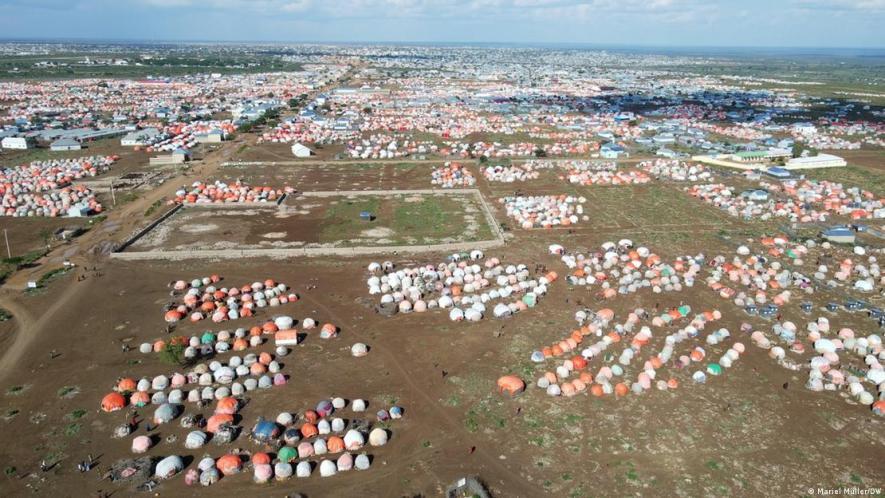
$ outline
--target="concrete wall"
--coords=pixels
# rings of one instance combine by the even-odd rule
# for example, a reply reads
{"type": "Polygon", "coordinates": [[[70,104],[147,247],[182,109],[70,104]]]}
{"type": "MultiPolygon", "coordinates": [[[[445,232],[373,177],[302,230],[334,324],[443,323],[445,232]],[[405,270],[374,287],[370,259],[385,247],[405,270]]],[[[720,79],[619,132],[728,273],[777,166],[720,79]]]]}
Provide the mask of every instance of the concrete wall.
{"type": "Polygon", "coordinates": [[[121,244],[111,255],[111,257],[123,251],[148,233],[170,217],[183,207],[180,205],[176,205],[176,206],[167,211],[159,218],[140,230],[139,230],[128,239],[121,244]]]}

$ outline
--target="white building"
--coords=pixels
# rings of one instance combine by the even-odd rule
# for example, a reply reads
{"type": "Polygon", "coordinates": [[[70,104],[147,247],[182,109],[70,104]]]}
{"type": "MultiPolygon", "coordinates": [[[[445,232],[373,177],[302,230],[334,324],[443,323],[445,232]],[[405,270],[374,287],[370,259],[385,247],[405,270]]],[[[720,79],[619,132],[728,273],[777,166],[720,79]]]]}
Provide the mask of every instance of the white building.
{"type": "Polygon", "coordinates": [[[81,144],[76,140],[72,138],[62,138],[51,143],[50,147],[51,151],[55,152],[64,151],[72,151],[81,150],[81,144]]]}
{"type": "Polygon", "coordinates": [[[817,129],[814,124],[810,123],[795,123],[793,126],[793,130],[798,133],[808,136],[809,135],[813,135],[817,133],[817,129]]]}
{"type": "Polygon", "coordinates": [[[208,132],[195,135],[196,143],[221,143],[224,139],[224,133],[220,130],[212,130],[208,132]]]}
{"type": "Polygon", "coordinates": [[[313,151],[307,147],[299,143],[294,143],[291,148],[293,155],[300,158],[310,157],[313,153],[313,151]]]}
{"type": "Polygon", "coordinates": [[[826,154],[817,154],[819,155],[805,157],[793,158],[786,162],[785,167],[790,170],[838,167],[844,167],[848,165],[843,158],[834,155],[826,154]]]}
{"type": "Polygon", "coordinates": [[[4,137],[0,143],[0,147],[7,149],[26,150],[34,147],[35,143],[34,139],[29,137],[4,137]]]}
{"type": "Polygon", "coordinates": [[[145,128],[145,129],[134,131],[128,134],[121,139],[121,146],[133,146],[148,145],[152,142],[153,138],[160,134],[160,131],[156,128],[145,128]]]}
{"type": "Polygon", "coordinates": [[[70,207],[67,212],[67,217],[84,217],[89,215],[91,209],[87,205],[83,204],[75,204],[70,207]]]}

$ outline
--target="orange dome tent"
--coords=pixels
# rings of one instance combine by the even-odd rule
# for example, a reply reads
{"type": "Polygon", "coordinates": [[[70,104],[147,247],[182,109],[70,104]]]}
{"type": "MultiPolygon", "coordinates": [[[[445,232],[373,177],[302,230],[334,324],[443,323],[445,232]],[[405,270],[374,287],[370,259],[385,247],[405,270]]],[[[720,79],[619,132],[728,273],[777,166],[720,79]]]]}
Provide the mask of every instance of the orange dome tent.
{"type": "Polygon", "coordinates": [[[238,455],[228,454],[219,458],[216,462],[216,466],[223,475],[230,475],[238,473],[241,469],[242,463],[240,458],[238,455]]]}
{"type": "Polygon", "coordinates": [[[136,381],[131,378],[123,378],[118,381],[116,390],[121,393],[126,393],[135,391],[137,387],[136,381]]]}
{"type": "Polygon", "coordinates": [[[230,424],[234,423],[234,419],[233,415],[227,414],[215,414],[210,417],[207,421],[206,427],[206,431],[210,433],[215,433],[224,424],[230,423],[230,424]]]}
{"type": "Polygon", "coordinates": [[[237,412],[238,408],[238,403],[236,399],[232,397],[226,397],[219,400],[215,410],[215,414],[233,415],[237,412]]]}
{"type": "Polygon", "coordinates": [[[338,453],[344,451],[345,447],[344,441],[341,437],[335,436],[331,436],[327,441],[327,449],[329,453],[338,453]]]}
{"type": "Polygon", "coordinates": [[[150,404],[151,400],[150,395],[146,392],[141,391],[133,392],[130,398],[130,404],[135,406],[142,407],[150,404]]]}
{"type": "Polygon", "coordinates": [[[112,412],[123,409],[126,405],[126,399],[122,394],[115,392],[106,395],[102,400],[101,405],[101,409],[106,412],[112,412]]]}
{"type": "Polygon", "coordinates": [[[511,397],[514,397],[521,393],[525,390],[525,382],[513,375],[509,375],[499,378],[497,382],[498,392],[505,393],[511,397]]]}
{"type": "Polygon", "coordinates": [[[318,429],[314,424],[307,422],[301,426],[300,430],[302,434],[302,436],[306,439],[316,436],[318,433],[318,429]]]}
{"type": "Polygon", "coordinates": [[[252,455],[251,461],[253,465],[263,465],[270,464],[271,460],[270,456],[266,453],[262,452],[257,452],[252,455]]]}

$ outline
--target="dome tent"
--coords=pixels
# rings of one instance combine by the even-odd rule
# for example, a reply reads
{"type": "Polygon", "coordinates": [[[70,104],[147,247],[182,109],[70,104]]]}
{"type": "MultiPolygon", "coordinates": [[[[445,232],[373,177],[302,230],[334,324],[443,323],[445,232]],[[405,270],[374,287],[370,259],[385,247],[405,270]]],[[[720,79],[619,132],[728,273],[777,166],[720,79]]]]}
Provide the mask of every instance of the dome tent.
{"type": "Polygon", "coordinates": [[[177,405],[168,403],[164,403],[157,408],[154,413],[153,418],[154,423],[159,424],[168,423],[178,416],[180,412],[180,405],[177,405]]]}
{"type": "Polygon", "coordinates": [[[101,405],[101,409],[106,412],[111,412],[123,409],[126,405],[126,401],[125,397],[121,393],[113,392],[106,395],[102,400],[101,405]]]}
{"type": "Polygon", "coordinates": [[[163,459],[157,463],[155,471],[155,476],[162,479],[169,479],[184,469],[184,462],[179,456],[173,455],[163,459]]]}
{"type": "Polygon", "coordinates": [[[499,378],[497,382],[498,393],[506,393],[509,397],[514,397],[521,393],[525,390],[525,382],[513,375],[509,375],[499,378]]]}
{"type": "Polygon", "coordinates": [[[252,430],[252,436],[256,441],[265,442],[278,438],[281,432],[280,426],[273,421],[263,419],[259,419],[252,430]]]}

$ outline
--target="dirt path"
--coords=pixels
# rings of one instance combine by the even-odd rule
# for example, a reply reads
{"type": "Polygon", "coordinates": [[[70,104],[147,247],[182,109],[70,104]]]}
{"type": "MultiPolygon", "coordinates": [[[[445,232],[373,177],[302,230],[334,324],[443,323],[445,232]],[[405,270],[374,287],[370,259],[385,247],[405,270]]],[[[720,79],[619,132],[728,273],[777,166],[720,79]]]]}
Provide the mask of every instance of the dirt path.
{"type": "Polygon", "coordinates": [[[12,373],[13,369],[37,337],[45,324],[50,321],[54,314],[67,305],[78,293],[79,286],[69,284],[64,290],[53,302],[51,306],[41,311],[39,318],[35,320],[25,308],[13,298],[6,295],[0,295],[0,306],[11,312],[18,326],[11,344],[0,356],[0,382],[2,382],[12,373]]]}

